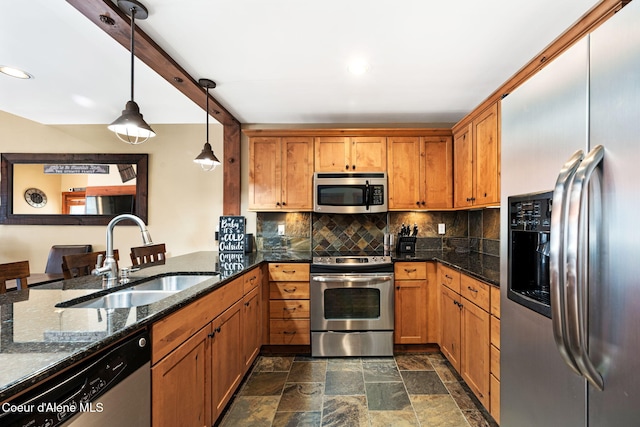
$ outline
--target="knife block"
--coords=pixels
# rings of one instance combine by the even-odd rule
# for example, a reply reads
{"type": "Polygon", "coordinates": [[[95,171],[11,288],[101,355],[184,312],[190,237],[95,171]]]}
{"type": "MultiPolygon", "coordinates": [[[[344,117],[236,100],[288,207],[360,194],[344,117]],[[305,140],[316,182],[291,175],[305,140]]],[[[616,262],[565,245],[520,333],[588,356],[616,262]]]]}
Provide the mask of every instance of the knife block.
{"type": "Polygon", "coordinates": [[[410,236],[405,236],[403,237],[399,237],[396,246],[396,252],[403,254],[415,254],[416,244],[416,237],[410,236]]]}

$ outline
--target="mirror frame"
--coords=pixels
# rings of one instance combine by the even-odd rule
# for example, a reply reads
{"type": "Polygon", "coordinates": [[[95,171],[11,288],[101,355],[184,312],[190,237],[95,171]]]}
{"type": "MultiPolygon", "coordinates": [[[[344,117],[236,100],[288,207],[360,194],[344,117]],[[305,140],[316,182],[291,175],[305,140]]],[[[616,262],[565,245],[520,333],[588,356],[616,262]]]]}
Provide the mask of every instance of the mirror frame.
{"type": "MultiPolygon", "coordinates": [[[[39,153],[3,153],[0,157],[0,224],[23,225],[107,225],[115,215],[75,215],[53,214],[13,214],[13,177],[15,164],[72,164],[76,163],[85,164],[135,164],[137,168],[136,175],[136,200],[134,214],[147,223],[148,201],[148,154],[81,154],[75,153],[71,154],[39,153]]],[[[126,221],[122,224],[133,224],[133,221],[126,221]]]]}

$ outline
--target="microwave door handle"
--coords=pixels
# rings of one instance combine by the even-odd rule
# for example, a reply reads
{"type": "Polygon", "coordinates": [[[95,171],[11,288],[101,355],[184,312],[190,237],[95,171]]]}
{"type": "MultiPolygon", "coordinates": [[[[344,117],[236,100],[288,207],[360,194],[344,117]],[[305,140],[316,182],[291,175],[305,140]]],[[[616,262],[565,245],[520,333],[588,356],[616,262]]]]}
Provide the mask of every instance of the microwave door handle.
{"type": "MultiPolygon", "coordinates": [[[[594,172],[604,157],[604,150],[603,146],[597,146],[587,155],[575,174],[570,195],[567,250],[567,298],[566,302],[569,338],[569,348],[584,377],[597,389],[602,391],[604,386],[602,377],[595,367],[588,354],[588,317],[589,295],[589,223],[596,228],[595,238],[592,244],[597,245],[601,223],[601,189],[599,176],[593,181],[594,185],[591,200],[589,200],[589,185],[594,172]],[[594,216],[589,220],[589,213],[594,216]],[[591,204],[592,210],[588,212],[591,204]]],[[[597,254],[599,248],[595,247],[593,252],[597,254]]],[[[600,270],[596,264],[594,271],[600,270]]]]}
{"type": "Polygon", "coordinates": [[[566,255],[565,250],[568,202],[568,195],[574,175],[584,156],[583,150],[579,150],[564,164],[558,176],[553,193],[550,238],[550,255],[549,260],[551,303],[551,313],[553,333],[557,348],[566,365],[577,374],[582,375],[570,351],[566,331],[567,325],[565,307],[565,265],[566,255]]]}
{"type": "Polygon", "coordinates": [[[365,209],[368,210],[369,210],[370,204],[371,191],[368,179],[366,182],[365,180],[365,209]]]}

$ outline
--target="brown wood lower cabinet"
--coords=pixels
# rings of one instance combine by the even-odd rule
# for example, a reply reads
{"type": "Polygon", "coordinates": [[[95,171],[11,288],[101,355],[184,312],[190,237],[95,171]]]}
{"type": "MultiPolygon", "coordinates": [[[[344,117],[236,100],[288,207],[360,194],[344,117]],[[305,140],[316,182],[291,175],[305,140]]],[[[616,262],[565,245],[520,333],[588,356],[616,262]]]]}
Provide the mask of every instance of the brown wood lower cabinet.
{"type": "Polygon", "coordinates": [[[230,400],[244,373],[244,358],[242,354],[242,303],[238,301],[212,322],[211,343],[211,355],[210,359],[211,367],[212,407],[212,422],[220,415],[226,404],[230,400]]]}
{"type": "Polygon", "coordinates": [[[309,295],[310,265],[305,263],[269,263],[269,345],[310,345],[309,295]]]}
{"type": "Polygon", "coordinates": [[[209,369],[207,358],[209,343],[210,326],[207,326],[191,337],[158,363],[152,369],[152,414],[153,426],[160,427],[172,427],[180,425],[197,426],[209,425],[210,415],[208,411],[210,395],[208,388],[209,384],[207,380],[209,369]]]}
{"type": "MultiPolygon", "coordinates": [[[[492,405],[497,399],[493,396],[491,372],[490,312],[491,286],[445,266],[439,265],[441,325],[440,347],[442,352],[462,377],[483,405],[493,414],[492,405]]],[[[499,399],[496,404],[499,412],[499,399]]]]}
{"type": "Polygon", "coordinates": [[[239,385],[242,378],[257,356],[262,341],[261,290],[262,273],[257,268],[230,282],[172,314],[153,324],[151,328],[152,354],[152,426],[212,426],[239,385]],[[253,276],[259,272],[258,279],[245,280],[247,274],[253,276]]]}
{"type": "Polygon", "coordinates": [[[394,266],[395,291],[394,296],[394,344],[423,344],[439,342],[439,308],[436,277],[436,264],[432,262],[396,262],[394,266]]]}

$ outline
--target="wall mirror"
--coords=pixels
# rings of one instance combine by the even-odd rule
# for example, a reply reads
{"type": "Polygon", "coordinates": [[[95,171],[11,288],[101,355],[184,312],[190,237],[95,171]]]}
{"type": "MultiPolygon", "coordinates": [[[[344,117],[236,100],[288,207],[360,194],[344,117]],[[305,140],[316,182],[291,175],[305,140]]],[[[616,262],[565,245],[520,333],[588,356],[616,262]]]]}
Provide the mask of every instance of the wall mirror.
{"type": "Polygon", "coordinates": [[[5,224],[36,225],[106,225],[115,216],[122,213],[133,213],[147,223],[148,165],[148,154],[48,154],[26,153],[3,153],[1,157],[0,186],[0,223],[5,224]]]}

